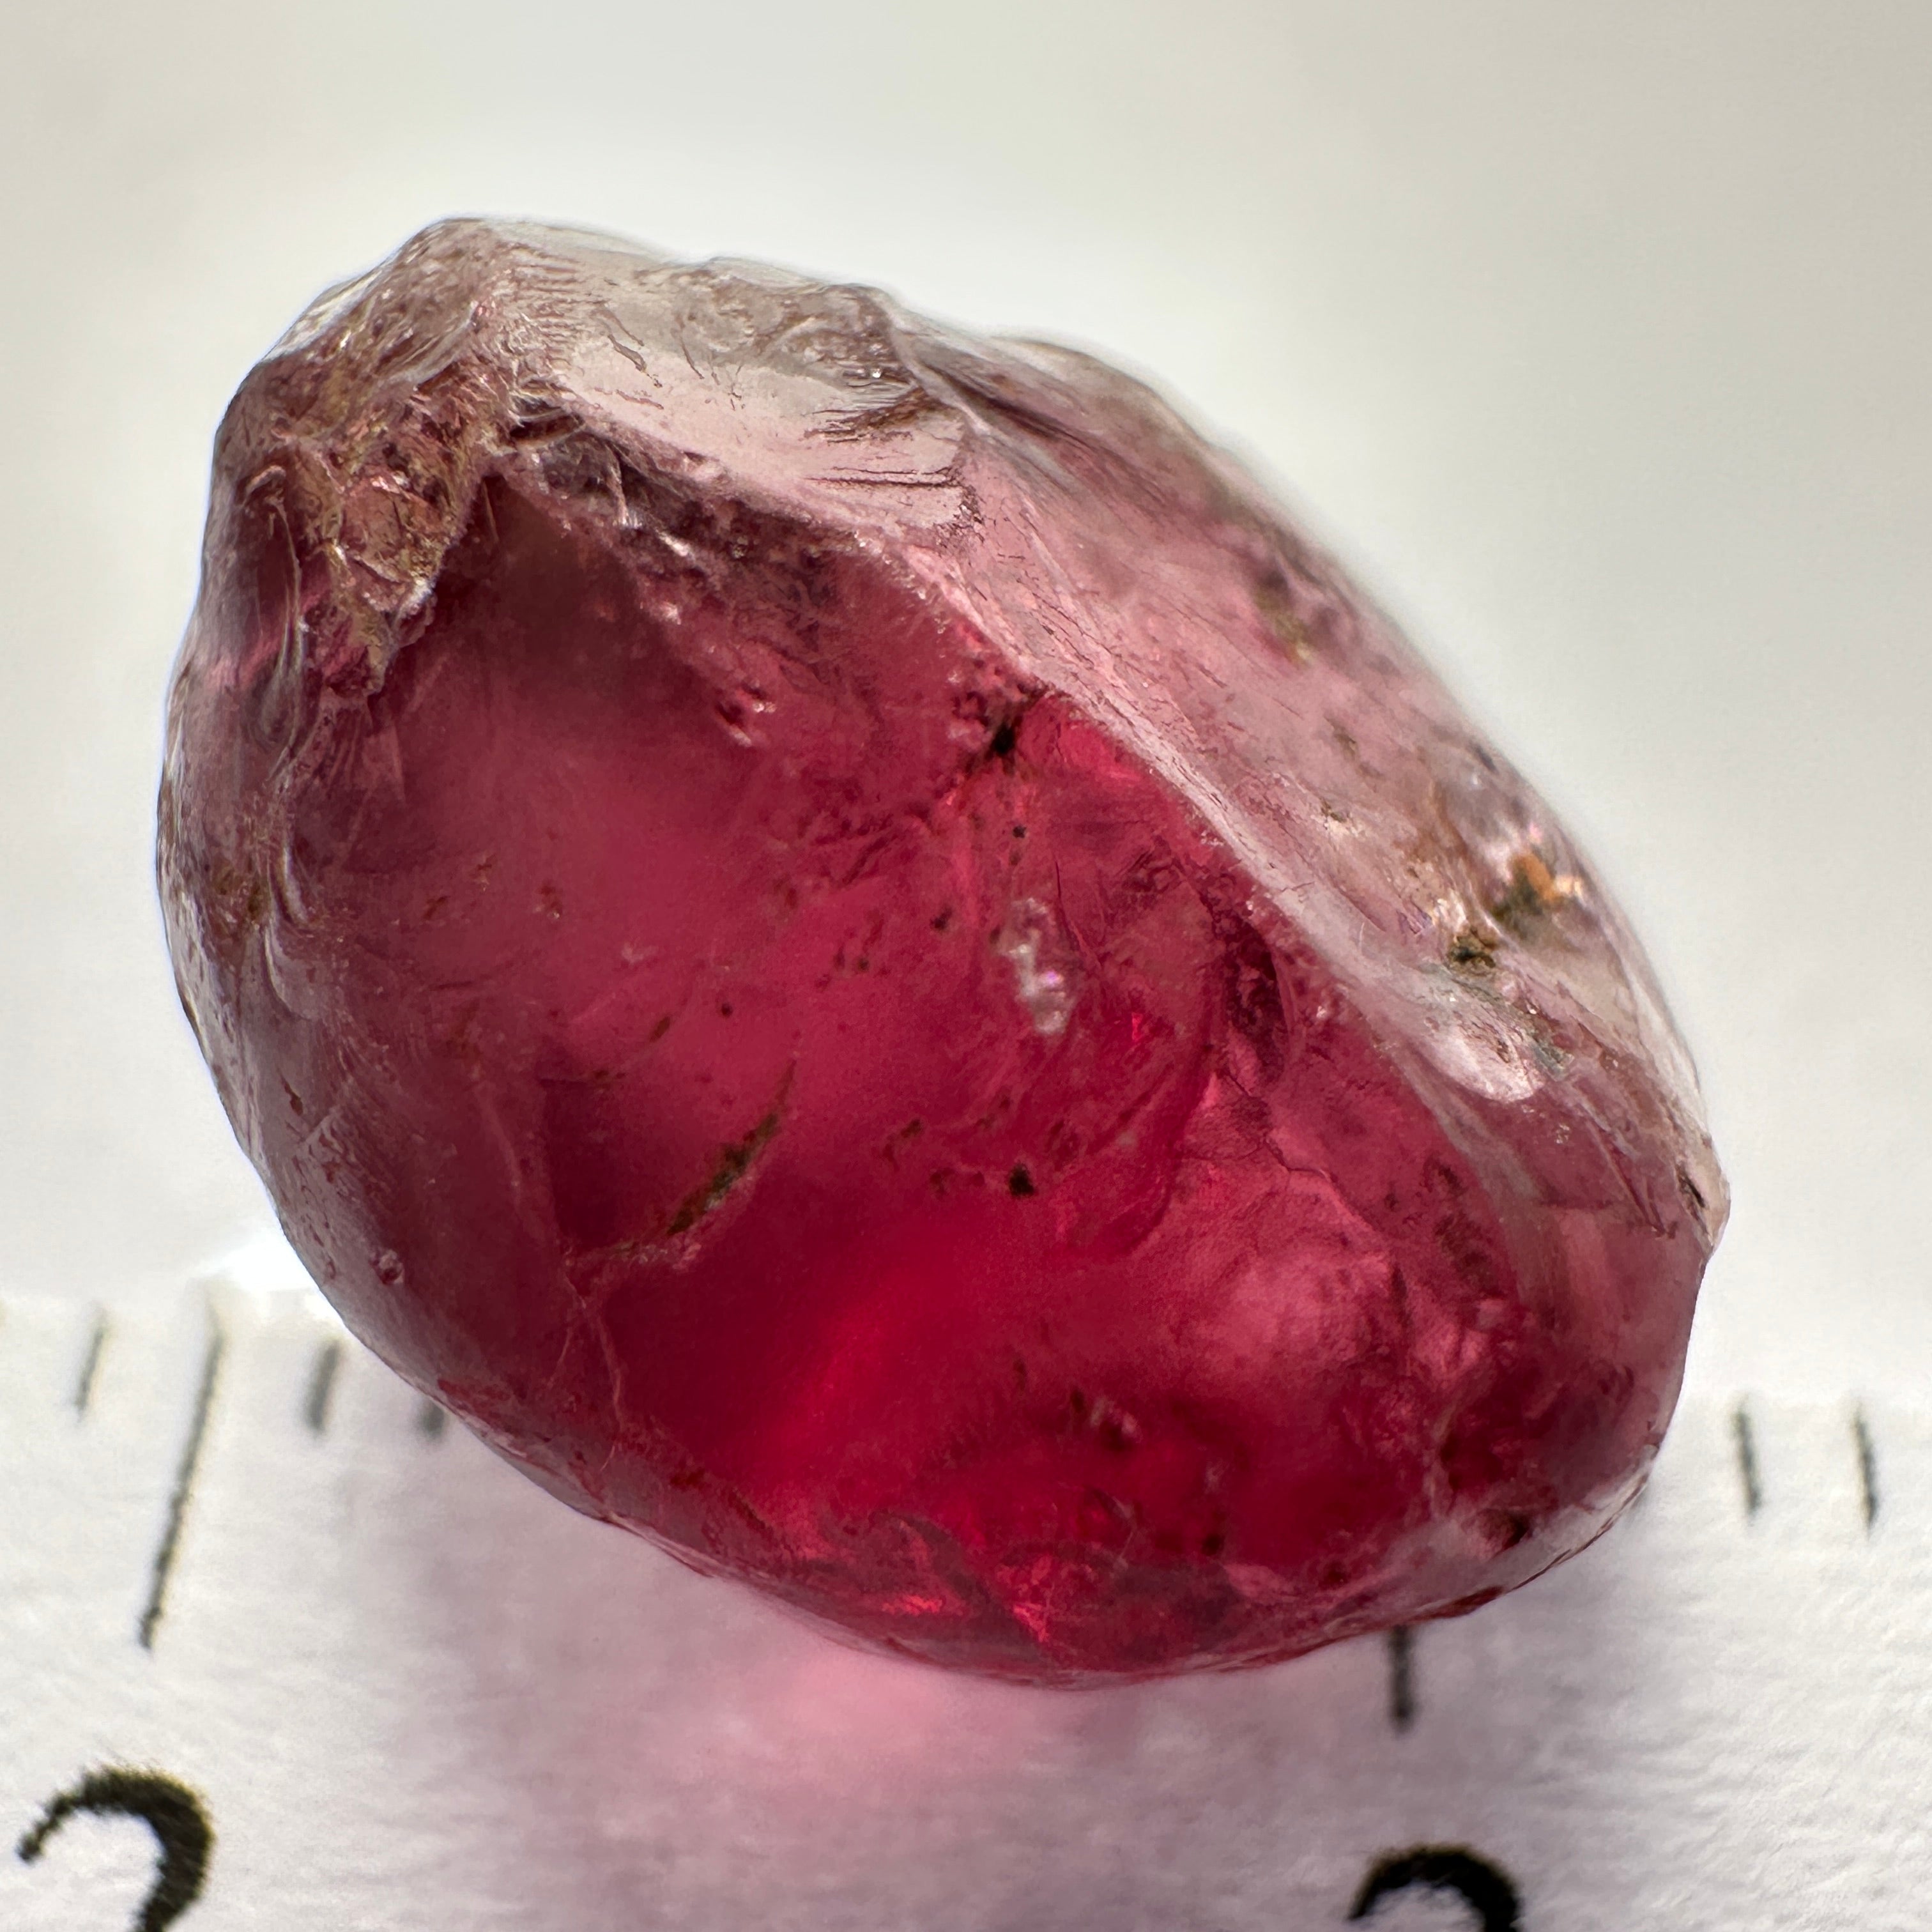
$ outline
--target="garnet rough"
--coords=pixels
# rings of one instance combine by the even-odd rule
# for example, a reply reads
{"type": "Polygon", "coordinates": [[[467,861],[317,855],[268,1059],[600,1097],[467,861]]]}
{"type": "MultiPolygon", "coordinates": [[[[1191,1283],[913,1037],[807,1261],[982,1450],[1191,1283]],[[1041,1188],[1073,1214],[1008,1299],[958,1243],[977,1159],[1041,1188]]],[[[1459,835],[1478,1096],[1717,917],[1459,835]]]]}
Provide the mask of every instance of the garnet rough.
{"type": "Polygon", "coordinates": [[[160,875],[180,990],[233,1123],[304,1262],[358,1335],[555,1493],[880,1647],[1021,1680],[1076,1683],[1256,1663],[1488,1600],[1590,1541],[1640,1485],[1674,1404],[1696,1286],[1726,1210],[1690,1068],[1625,924],[1561,828],[1376,613],[1236,468],[1139,384],[1065,349],[965,338],[872,292],[737,263],[680,266],[602,236],[456,221],[318,302],[246,380],[219,434],[201,592],[173,684],[160,812],[160,875]]]}

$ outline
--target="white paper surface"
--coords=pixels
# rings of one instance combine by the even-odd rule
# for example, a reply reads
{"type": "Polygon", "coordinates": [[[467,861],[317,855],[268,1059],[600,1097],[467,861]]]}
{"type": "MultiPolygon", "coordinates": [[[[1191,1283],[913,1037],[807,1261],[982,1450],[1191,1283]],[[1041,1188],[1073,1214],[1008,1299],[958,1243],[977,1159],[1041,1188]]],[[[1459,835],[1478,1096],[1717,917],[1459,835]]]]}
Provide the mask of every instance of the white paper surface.
{"type": "MultiPolygon", "coordinates": [[[[0,1314],[0,1852],[86,1773],[112,1766],[166,1773],[198,1793],[215,1834],[205,1892],[182,1923],[194,1932],[274,1925],[292,1932],[1282,1932],[1340,1926],[1377,1858],[1424,1845],[1463,1846],[1508,1876],[1527,1932],[1917,1932],[1932,1874],[1924,1714],[1932,1681],[1932,1420],[1887,1408],[1864,1413],[1876,1510],[1870,1520],[1851,1406],[1747,1403],[1759,1507],[1750,1512],[1731,1405],[1700,1400],[1680,1417],[1649,1494],[1598,1546],[1515,1597],[1414,1635],[1412,1723],[1393,1722],[1389,1647],[1369,1640],[1259,1674],[1094,1694],[1014,1690],[856,1654],[556,1504],[455,1427],[426,1435],[419,1401],[337,1330],[314,1298],[214,1287],[111,1310],[82,1414],[74,1400],[95,1334],[92,1311],[61,1301],[9,1300],[0,1314]],[[152,1648],[139,1642],[214,1323],[223,1347],[152,1648]],[[318,1360],[343,1350],[320,1410],[318,1360]]],[[[0,1923],[17,1932],[124,1926],[149,1883],[154,1843],[139,1822],[74,1816],[30,1865],[0,1855],[0,1923]]],[[[1449,1932],[1484,1922],[1453,1894],[1394,1894],[1372,1916],[1377,1932],[1449,1932]]]]}

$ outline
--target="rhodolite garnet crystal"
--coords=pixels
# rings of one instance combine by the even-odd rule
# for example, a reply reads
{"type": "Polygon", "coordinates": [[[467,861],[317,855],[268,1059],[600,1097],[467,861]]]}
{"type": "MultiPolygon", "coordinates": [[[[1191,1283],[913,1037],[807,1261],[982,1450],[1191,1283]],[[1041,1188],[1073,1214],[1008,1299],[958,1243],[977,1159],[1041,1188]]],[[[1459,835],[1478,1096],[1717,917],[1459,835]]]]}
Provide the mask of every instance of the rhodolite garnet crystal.
{"type": "Polygon", "coordinates": [[[1630,933],[1563,831],[1385,622],[1243,475],[1138,383],[1064,349],[962,337],[860,290],[735,263],[680,266],[601,236],[466,220],[431,228],[370,276],[325,296],[244,382],[219,434],[201,592],[173,684],[160,810],[160,880],[181,992],[232,1121],[304,1263],[359,1336],[555,1493],[883,1648],[1017,1679],[1075,1683],[1256,1663],[1488,1600],[1588,1543],[1640,1486],[1675,1402],[1696,1286],[1726,1209],[1690,1066],[1630,933]]]}

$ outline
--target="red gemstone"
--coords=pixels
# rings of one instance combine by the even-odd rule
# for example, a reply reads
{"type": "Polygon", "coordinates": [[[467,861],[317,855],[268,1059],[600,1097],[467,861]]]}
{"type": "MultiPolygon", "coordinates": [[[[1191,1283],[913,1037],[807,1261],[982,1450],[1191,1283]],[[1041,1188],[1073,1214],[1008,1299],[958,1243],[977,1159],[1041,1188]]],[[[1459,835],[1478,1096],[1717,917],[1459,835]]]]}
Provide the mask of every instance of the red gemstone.
{"type": "Polygon", "coordinates": [[[1673,1406],[1696,1285],[1725,1211],[1689,1066],[1624,926],[1545,807],[1478,736],[1406,647],[1243,476],[1136,383],[1067,351],[964,340],[860,291],[740,266],[678,266],[598,237],[464,222],[430,230],[371,278],[326,298],[246,381],[220,436],[202,590],[174,686],[160,822],[163,893],[182,992],[236,1126],[302,1257],[358,1334],[557,1494],[885,1648],[1022,1679],[1075,1682],[1256,1662],[1486,1600],[1581,1547],[1635,1492],[1673,1406]]]}

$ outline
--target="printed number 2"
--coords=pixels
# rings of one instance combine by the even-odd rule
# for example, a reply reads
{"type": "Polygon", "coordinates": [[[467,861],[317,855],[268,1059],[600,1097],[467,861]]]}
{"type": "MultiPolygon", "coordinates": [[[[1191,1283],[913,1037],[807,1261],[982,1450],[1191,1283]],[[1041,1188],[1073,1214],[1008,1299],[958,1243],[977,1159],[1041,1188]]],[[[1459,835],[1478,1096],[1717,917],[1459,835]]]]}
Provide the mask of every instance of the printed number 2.
{"type": "Polygon", "coordinates": [[[49,1838],[76,1812],[137,1817],[152,1828],[159,1847],[155,1878],[133,1922],[133,1932],[164,1932],[199,1898],[205,1882],[214,1835],[200,1799],[187,1786],[165,1774],[106,1767],[89,1773],[48,1803],[40,1820],[19,1843],[17,1856],[29,1864],[39,1859],[49,1838]]]}
{"type": "Polygon", "coordinates": [[[1475,1932],[1520,1932],[1520,1900],[1514,1885],[1496,1865],[1464,1847],[1424,1846],[1383,1858],[1371,1868],[1348,1915],[1352,1922],[1366,1919],[1385,1897],[1417,1887],[1451,1893],[1462,1898],[1476,1915],[1475,1932]]]}

